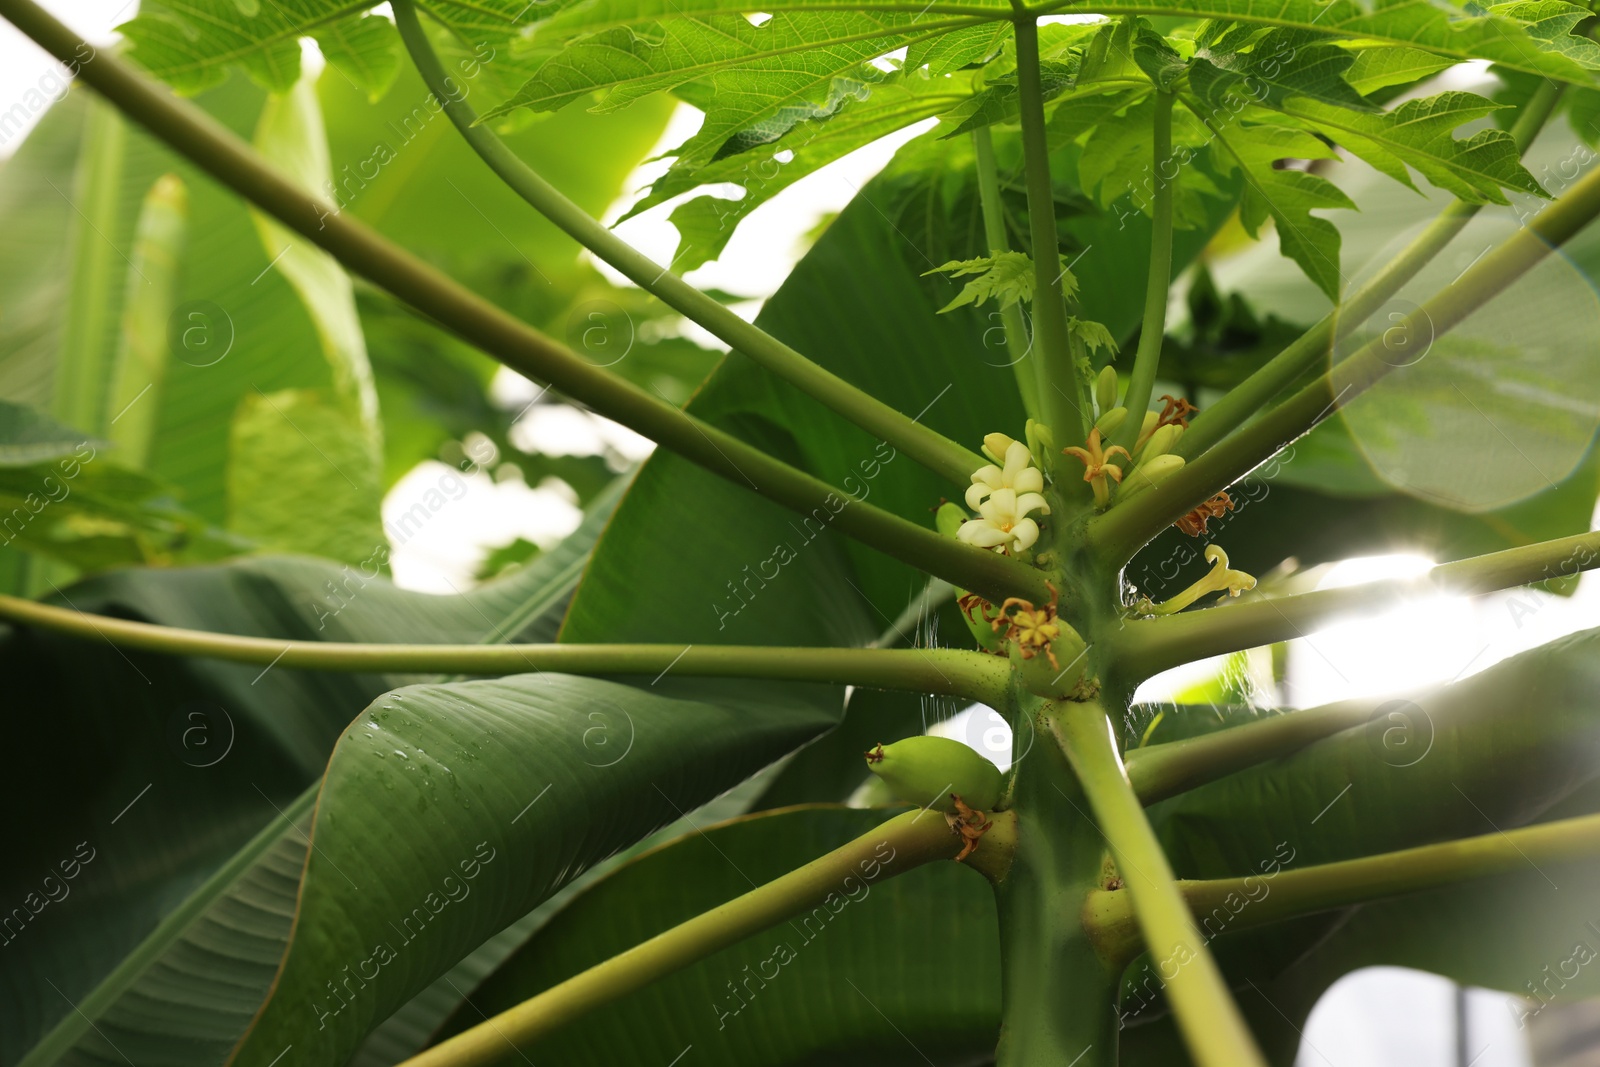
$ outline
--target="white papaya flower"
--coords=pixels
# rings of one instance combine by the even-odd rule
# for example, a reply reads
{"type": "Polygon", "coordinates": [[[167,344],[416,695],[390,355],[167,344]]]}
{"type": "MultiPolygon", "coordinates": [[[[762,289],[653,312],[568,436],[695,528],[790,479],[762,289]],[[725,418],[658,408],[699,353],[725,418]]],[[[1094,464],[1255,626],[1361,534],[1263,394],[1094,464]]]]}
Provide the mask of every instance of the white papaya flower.
{"type": "Polygon", "coordinates": [[[981,548],[1015,552],[1025,551],[1038,541],[1040,531],[1037,522],[1028,516],[1033,511],[1048,512],[1048,506],[1043,496],[1036,492],[1025,492],[1019,495],[1013,488],[1005,487],[994,490],[978,507],[979,517],[964,522],[957,532],[958,539],[981,548]]]}
{"type": "MultiPolygon", "coordinates": [[[[1042,494],[1044,484],[1042,472],[1032,464],[1032,457],[1026,443],[1007,438],[1007,446],[1003,454],[1004,467],[990,464],[981,468],[971,476],[972,483],[964,494],[968,509],[981,510],[980,505],[987,497],[1001,489],[1009,489],[1026,494],[1042,494]]],[[[1046,503],[1040,514],[1050,514],[1046,503]]]]}

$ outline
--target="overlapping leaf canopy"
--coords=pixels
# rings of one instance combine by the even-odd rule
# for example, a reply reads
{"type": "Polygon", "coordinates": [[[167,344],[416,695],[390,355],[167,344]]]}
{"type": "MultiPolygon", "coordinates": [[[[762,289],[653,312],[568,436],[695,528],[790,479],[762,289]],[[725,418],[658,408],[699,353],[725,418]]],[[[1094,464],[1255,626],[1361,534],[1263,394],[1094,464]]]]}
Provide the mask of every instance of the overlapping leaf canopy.
{"type": "MultiPolygon", "coordinates": [[[[1491,128],[1458,137],[1497,106],[1469,92],[1444,92],[1385,109],[1378,100],[1455,62],[1482,59],[1514,72],[1586,86],[1600,67],[1600,46],[1572,32],[1588,11],[1563,0],[1528,0],[1456,11],[1420,0],[1386,0],[1369,7],[1347,0],[1181,0],[1177,4],[1115,3],[1094,6],[1105,22],[1044,27],[1042,69],[1054,143],[1085,145],[1081,185],[1105,203],[1148,204],[1149,95],[1161,89],[1178,92],[1179,223],[1199,224],[1206,214],[1197,199],[1223,195],[1212,179],[1237,174],[1245,189],[1242,221],[1253,234],[1271,219],[1283,250],[1325,293],[1335,296],[1341,282],[1339,233],[1320,212],[1357,206],[1324,177],[1277,161],[1324,159],[1336,146],[1408,185],[1415,174],[1469,202],[1504,203],[1508,192],[1542,195],[1505,133],[1491,128]],[[1189,18],[1163,36],[1143,17],[1189,18]]],[[[938,116],[942,136],[1016,119],[1007,5],[994,0],[860,6],[843,0],[786,0],[753,14],[725,0],[590,0],[473,4],[428,0],[423,5],[459,52],[476,56],[501,92],[478,109],[504,122],[586,101],[595,110],[617,109],[652,94],[671,91],[706,112],[701,129],[668,153],[674,162],[631,213],[710,186],[719,190],[678,205],[672,217],[683,238],[677,265],[687,270],[717,256],[742,218],[802,176],[887,133],[938,116]]],[[[180,88],[212,84],[233,63],[275,89],[291,84],[298,70],[298,37],[313,36],[333,65],[358,86],[380,94],[394,68],[395,37],[359,4],[311,0],[256,5],[224,0],[159,0],[127,26],[136,58],[180,88]]],[[[1045,16],[1066,6],[1042,3],[1033,12],[1045,16]]]]}

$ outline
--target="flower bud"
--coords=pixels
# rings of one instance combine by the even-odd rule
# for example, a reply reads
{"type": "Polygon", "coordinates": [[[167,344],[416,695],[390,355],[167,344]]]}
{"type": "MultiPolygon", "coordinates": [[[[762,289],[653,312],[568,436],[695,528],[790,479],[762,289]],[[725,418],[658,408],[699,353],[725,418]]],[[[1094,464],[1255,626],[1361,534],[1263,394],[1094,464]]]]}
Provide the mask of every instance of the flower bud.
{"type": "Polygon", "coordinates": [[[1118,391],[1118,377],[1114,367],[1108,364],[1100,373],[1097,379],[1095,390],[1095,397],[1098,410],[1103,413],[1108,412],[1116,406],[1118,391]]]}
{"type": "Polygon", "coordinates": [[[869,770],[880,778],[897,799],[949,813],[956,811],[951,795],[959,795],[969,807],[983,811],[992,810],[1002,796],[1003,776],[995,765],[967,745],[949,738],[933,736],[915,736],[887,745],[879,745],[865,754],[869,770]]]}
{"type": "Polygon", "coordinates": [[[1119,492],[1119,499],[1124,499],[1152,486],[1169,477],[1185,465],[1185,460],[1181,457],[1168,454],[1158,456],[1142,462],[1124,479],[1119,492]]]}
{"type": "Polygon", "coordinates": [[[1128,412],[1125,407],[1114,407],[1104,412],[1097,421],[1094,428],[1100,430],[1103,439],[1113,435],[1126,419],[1128,412]]]}
{"type": "Polygon", "coordinates": [[[1184,429],[1181,425],[1169,424],[1156,429],[1149,437],[1140,453],[1141,463],[1169,453],[1176,444],[1184,429]]]}
{"type": "Polygon", "coordinates": [[[1052,471],[1056,452],[1056,447],[1053,434],[1049,426],[1030,418],[1026,424],[1025,433],[1027,444],[1036,466],[1047,472],[1052,471]]]}
{"type": "Polygon", "coordinates": [[[1007,435],[1000,433],[985,434],[982,451],[995,463],[1003,465],[1006,461],[1006,454],[1014,440],[1007,435]]]}

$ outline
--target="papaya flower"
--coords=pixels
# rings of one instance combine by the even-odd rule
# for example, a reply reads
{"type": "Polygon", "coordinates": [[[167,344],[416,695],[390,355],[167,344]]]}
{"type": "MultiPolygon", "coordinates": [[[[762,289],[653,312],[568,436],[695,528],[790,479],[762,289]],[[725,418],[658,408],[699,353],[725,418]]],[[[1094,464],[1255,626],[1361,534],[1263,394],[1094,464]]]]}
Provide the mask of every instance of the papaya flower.
{"type": "Polygon", "coordinates": [[[1139,613],[1147,615],[1169,615],[1183,610],[1201,597],[1213,592],[1226,592],[1229,597],[1237,597],[1241,592],[1255,588],[1256,579],[1247,573],[1230,568],[1227,554],[1220,546],[1212,544],[1205,547],[1204,556],[1212,565],[1211,571],[1182,592],[1158,605],[1143,597],[1136,606],[1139,613]]]}
{"type": "Polygon", "coordinates": [[[957,532],[958,539],[981,548],[1009,553],[1025,551],[1037,542],[1040,532],[1037,522],[1028,516],[1033,511],[1047,512],[1048,506],[1042,495],[1035,492],[1017,493],[1013,488],[1001,488],[994,491],[978,506],[979,516],[963,523],[957,532]]]}
{"type": "MultiPolygon", "coordinates": [[[[1021,441],[1007,439],[1007,446],[1002,452],[1004,467],[992,464],[983,467],[971,475],[971,484],[965,492],[965,501],[969,509],[978,510],[985,499],[1000,489],[1011,489],[1020,494],[1042,493],[1044,486],[1043,473],[1032,462],[1032,457],[1027,445],[1021,441]]],[[[1041,513],[1049,514],[1047,505],[1041,513]]]]}
{"type": "Polygon", "coordinates": [[[1086,467],[1083,480],[1090,483],[1098,506],[1105,507],[1110,499],[1108,479],[1121,483],[1123,475],[1123,466],[1109,462],[1116,453],[1131,461],[1132,457],[1123,446],[1103,447],[1100,429],[1096,428],[1090,431],[1085,447],[1074,446],[1063,448],[1063,453],[1078,458],[1086,467]]]}

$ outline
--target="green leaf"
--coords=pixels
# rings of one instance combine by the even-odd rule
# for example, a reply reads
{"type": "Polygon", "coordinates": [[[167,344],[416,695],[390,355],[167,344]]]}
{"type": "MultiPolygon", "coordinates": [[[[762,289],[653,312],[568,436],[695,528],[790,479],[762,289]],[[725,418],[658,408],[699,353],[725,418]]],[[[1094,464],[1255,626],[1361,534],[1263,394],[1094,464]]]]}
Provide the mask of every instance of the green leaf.
{"type": "Polygon", "coordinates": [[[1215,107],[1225,106],[1230,98],[1278,106],[1289,96],[1304,96],[1332,107],[1350,108],[1359,111],[1381,110],[1367,100],[1345,79],[1358,53],[1333,45],[1314,32],[1295,29],[1274,29],[1254,40],[1248,52],[1198,51],[1190,66],[1190,85],[1197,94],[1215,107]]]}
{"type": "MultiPolygon", "coordinates": [[[[1019,98],[1015,71],[992,78],[987,86],[941,117],[941,129],[948,124],[951,128],[941,136],[950,139],[982,127],[1018,122],[1019,98]]],[[[1077,79],[1078,65],[1075,55],[1070,61],[1040,60],[1041,100],[1052,101],[1072,87],[1077,79]]]]}
{"type": "Polygon", "coordinates": [[[23,468],[67,457],[86,444],[103,444],[91,440],[84,434],[58,422],[39,410],[0,399],[0,468],[23,468]]]}
{"type": "Polygon", "coordinates": [[[1070,333],[1090,352],[1106,351],[1109,359],[1115,359],[1119,346],[1111,333],[1103,324],[1070,316],[1068,321],[1070,333]]]}
{"type": "Polygon", "coordinates": [[[701,699],[668,696],[662,686],[638,688],[587,678],[539,674],[488,681],[406,687],[380,698],[344,732],[327,766],[289,947],[269,998],[231,1061],[243,1067],[270,1064],[290,1045],[320,1060],[344,1060],[372,1028],[492,934],[529,910],[580,870],[709,799],[833,723],[832,717],[757,686],[700,686],[701,699]],[[597,728],[618,744],[618,753],[597,747],[597,728]]]}
{"type": "Polygon", "coordinates": [[[1545,196],[1544,191],[1522,165],[1517,147],[1506,130],[1486,129],[1458,141],[1452,133],[1463,124],[1481,119],[1501,107],[1472,93],[1453,91],[1403,103],[1391,113],[1363,114],[1305,99],[1292,99],[1279,109],[1322,130],[1375,168],[1410,186],[1407,165],[1415,168],[1437,186],[1470,203],[1509,203],[1501,188],[1545,196]]]}
{"type": "Polygon", "coordinates": [[[526,916],[506,928],[441,977],[376,1029],[350,1061],[351,1067],[388,1067],[422,1051],[447,1018],[465,1002],[463,998],[536,932],[545,927],[574,898],[627,862],[699,829],[744,814],[769,774],[765,771],[636,844],[584,872],[526,916]]]}
{"type": "MultiPolygon", "coordinates": [[[[788,64],[763,65],[769,73],[814,65],[820,70],[850,71],[862,61],[889,53],[913,41],[934,40],[941,30],[966,26],[971,20],[930,20],[923,24],[915,15],[834,12],[778,14],[757,25],[744,15],[679,16],[654,24],[637,24],[606,30],[577,41],[547,60],[518,92],[485,117],[492,118],[525,107],[538,111],[554,110],[597,91],[596,111],[620,108],[643,96],[724,71],[742,70],[753,62],[788,56],[788,64]],[[837,68],[831,50],[837,50],[846,65],[837,68]]],[[[747,92],[760,91],[751,79],[733,78],[727,82],[747,92]]]]}
{"type": "Polygon", "coordinates": [[[1275,161],[1284,157],[1306,159],[1334,158],[1331,150],[1315,137],[1287,127],[1236,123],[1216,129],[1216,141],[1211,153],[1220,170],[1238,170],[1244,175],[1246,191],[1241,209],[1241,222],[1252,236],[1258,235],[1262,224],[1270,217],[1276,225],[1281,252],[1296,262],[1306,274],[1330,299],[1336,300],[1343,280],[1339,269],[1340,233],[1331,222],[1310,213],[1317,210],[1355,207],[1354,203],[1330,181],[1302,170],[1274,167],[1275,161]]]}
{"type": "MultiPolygon", "coordinates": [[[[381,428],[377,421],[376,398],[350,277],[331,255],[297,238],[295,234],[259,212],[251,210],[265,253],[299,296],[317,332],[330,372],[334,394],[349,414],[352,425],[366,438],[374,455],[366,464],[369,469],[381,449],[381,428]]],[[[311,84],[302,80],[287,93],[270,97],[261,114],[254,147],[306,190],[319,191],[332,187],[332,170],[319,103],[311,84]]]]}
{"type": "MultiPolygon", "coordinates": [[[[95,149],[98,125],[86,122],[90,95],[70,94],[41,119],[40,127],[7,163],[0,223],[11,237],[0,245],[6,277],[22,280],[2,324],[7,396],[51,409],[51,379],[60,373],[73,384],[63,394],[86,406],[86,432],[121,415],[117,426],[136,416],[154,420],[153,442],[145,470],[172,490],[178,504],[218,527],[224,523],[228,428],[238,403],[255,391],[332,387],[333,375],[321,335],[307,305],[271,262],[283,245],[266,254],[249,212],[238,199],[135,126],[127,126],[119,163],[112,165],[95,149]],[[157,179],[174,173],[189,189],[189,233],[174,273],[173,314],[161,323],[169,358],[164,379],[125,413],[109,410],[109,368],[120,348],[129,263],[143,202],[157,179]],[[115,267],[117,283],[105,290],[102,314],[108,329],[94,333],[93,358],[104,361],[98,378],[78,378],[73,363],[59,364],[68,317],[62,315],[59,295],[86,266],[79,249],[59,238],[79,217],[62,194],[73,195],[75,167],[103,166],[113,208],[89,235],[115,267]]],[[[217,120],[246,135],[258,125],[266,94],[237,76],[197,101],[217,120]]],[[[329,469],[326,490],[331,496],[347,484],[329,469]]]]}
{"type": "Polygon", "coordinates": [[[287,390],[245,398],[234,418],[229,443],[231,458],[228,470],[229,529],[262,545],[358,564],[388,546],[379,515],[382,499],[376,459],[367,437],[336,401],[313,390],[287,390]],[[330,480],[342,483],[342,489],[331,496],[324,491],[330,480]]]}
{"type": "Polygon", "coordinates": [[[53,413],[62,421],[102,435],[115,413],[106,411],[108,384],[115,364],[120,332],[116,306],[134,266],[111,236],[118,231],[120,185],[127,165],[130,133],[128,124],[111,103],[97,98],[87,105],[83,149],[68,186],[46,178],[52,193],[72,206],[67,232],[70,256],[54,379],[53,413]]]}
{"type": "Polygon", "coordinates": [[[149,0],[140,6],[140,15],[117,28],[133,44],[131,56],[154,74],[185,94],[193,94],[220,84],[226,79],[230,62],[239,64],[264,88],[281,92],[290,89],[300,77],[300,36],[309,34],[312,26],[342,6],[359,11],[358,4],[339,5],[321,0],[302,0],[268,5],[248,15],[232,0],[149,0]]]}
{"type": "Polygon", "coordinates": [[[1135,101],[1148,94],[1140,89],[1120,89],[1095,93],[1074,94],[1056,104],[1047,124],[1048,142],[1052,149],[1077,141],[1135,101]]]}
{"type": "MultiPolygon", "coordinates": [[[[318,84],[335,180],[331,195],[345,210],[443,268],[468,287],[566,342],[595,362],[681,403],[720,357],[678,337],[680,318],[645,293],[608,284],[570,238],[530,208],[479,161],[442,114],[425,105],[428,90],[408,63],[390,93],[375,104],[346,79],[327,71],[318,84]],[[592,349],[597,319],[627,354],[621,361],[592,349]],[[438,210],[410,210],[418,201],[436,204],[438,210]]],[[[423,323],[391,299],[365,288],[356,295],[383,412],[386,487],[424,460],[458,455],[455,443],[479,433],[492,439],[502,460],[522,464],[525,456],[510,439],[511,422],[521,406],[497,404],[488,389],[500,365],[446,333],[423,323]]],[[[504,135],[508,145],[590,214],[600,214],[615,200],[634,165],[660,137],[672,104],[662,97],[607,116],[569,109],[504,135]]],[[[492,95],[493,64],[452,70],[473,100],[492,95]]],[[[529,484],[538,484],[540,460],[527,462],[529,484]]]]}
{"type": "Polygon", "coordinates": [[[1585,6],[1558,0],[1514,0],[1514,2],[1489,5],[1489,15],[1512,19],[1524,24],[1526,34],[1546,49],[1566,57],[1588,70],[1600,69],[1600,46],[1586,34],[1573,31],[1593,15],[1585,6]]]}
{"type": "MultiPolygon", "coordinates": [[[[1600,723],[1592,711],[1598,631],[1589,630],[1510,658],[1471,678],[1386,701],[1374,698],[1372,720],[1287,756],[1220,780],[1155,806],[1150,811],[1180,877],[1201,877],[1269,872],[1271,862],[1298,867],[1527,825],[1560,808],[1564,816],[1594,810],[1600,723]]],[[[1537,872],[1510,882],[1530,892],[1519,907],[1495,912],[1490,937],[1462,939],[1457,921],[1472,913],[1470,906],[1503,897],[1504,879],[1301,919],[1253,931],[1228,931],[1231,916],[1214,917],[1206,930],[1231,981],[1254,981],[1279,1011],[1301,1019],[1328,983],[1362,961],[1430,964],[1472,982],[1505,980],[1531,945],[1570,951],[1571,926],[1543,922],[1541,914],[1576,896],[1593,876],[1580,867],[1578,876],[1548,872],[1567,892],[1558,894],[1537,872]],[[1437,925],[1424,918],[1432,902],[1450,908],[1437,925]],[[1404,914],[1417,922],[1413,932],[1401,935],[1393,925],[1404,914]],[[1387,928],[1393,937],[1386,945],[1372,939],[1387,928]]],[[[1263,1032],[1292,1050],[1294,1038],[1262,1010],[1263,1032]]],[[[1123,1001],[1137,1015],[1160,1010],[1145,992],[1123,1001]]],[[[1132,973],[1136,984],[1145,964],[1136,962],[1132,973]]]]}
{"type": "Polygon", "coordinates": [[[1454,60],[1423,50],[1404,46],[1361,48],[1354,51],[1354,60],[1344,75],[1345,81],[1358,93],[1364,96],[1389,87],[1412,84],[1454,65],[1454,60]]]}
{"type": "Polygon", "coordinates": [[[679,271],[691,270],[720,255],[739,223],[755,209],[803,177],[865,145],[923,119],[940,114],[966,97],[971,75],[935,77],[914,69],[889,75],[874,86],[866,100],[850,100],[835,114],[799,123],[772,144],[695,167],[674,170],[656,182],[648,195],[629,211],[629,216],[699,186],[727,183],[741,185],[745,194],[737,199],[707,195],[688,200],[674,209],[670,218],[683,239],[672,261],[679,271]]]}
{"type": "Polygon", "coordinates": [[[1137,21],[1133,37],[1132,55],[1136,64],[1158,89],[1165,91],[1172,89],[1175,84],[1188,71],[1185,57],[1142,19],[1137,21]]]}
{"type": "MultiPolygon", "coordinates": [[[[350,0],[273,0],[264,4],[251,0],[250,10],[235,0],[143,0],[138,16],[118,28],[132,44],[132,58],[178,90],[190,95],[223,83],[233,65],[241,66],[261,87],[278,92],[288,91],[301,76],[300,38],[315,37],[335,71],[369,97],[382,96],[399,68],[399,42],[390,20],[366,13],[372,5],[350,0]]],[[[510,43],[539,10],[517,0],[424,0],[423,6],[449,31],[466,44],[466,54],[495,68],[493,80],[526,77],[526,63],[511,55],[510,43]]]]}
{"type": "Polygon", "coordinates": [[[960,710],[950,698],[905,692],[853,689],[848,698],[842,723],[790,757],[753,805],[756,810],[778,808],[804,803],[825,802],[843,803],[872,776],[859,756],[876,745],[926,733],[928,725],[948,718],[960,710]]]}
{"type": "MultiPolygon", "coordinates": [[[[1425,50],[1459,61],[1481,59],[1556,80],[1587,86],[1593,79],[1589,67],[1564,53],[1590,56],[1585,43],[1556,32],[1559,22],[1583,9],[1554,0],[1533,3],[1512,17],[1505,13],[1463,14],[1460,8],[1436,5],[1425,0],[1382,0],[1370,6],[1347,0],[1181,0],[1177,5],[1149,0],[1113,0],[1095,6],[1098,14],[1161,17],[1177,15],[1312,32],[1425,50]]],[[[664,0],[586,0],[552,16],[540,30],[558,37],[576,30],[594,31],[658,20],[675,13],[696,15],[737,14],[745,10],[731,0],[680,0],[670,5],[664,0]]],[[[853,0],[782,0],[764,9],[773,12],[850,10],[860,6],[853,0]]],[[[1013,12],[1002,0],[973,0],[961,6],[961,13],[1007,20],[1013,12]]]]}
{"type": "MultiPolygon", "coordinates": [[[[955,864],[938,863],[874,884],[842,885],[835,899],[791,922],[742,942],[600,1010],[529,1049],[533,1062],[668,1062],[688,1046],[706,1064],[777,1065],[798,1062],[921,1064],[967,1063],[992,1051],[999,1019],[999,964],[993,896],[981,878],[955,864]]],[[[816,807],[748,817],[693,833],[627,864],[577,897],[475,991],[443,1030],[445,1036],[525,999],[550,985],[867,832],[884,820],[885,811],[816,807]]]]}
{"type": "MultiPolygon", "coordinates": [[[[317,332],[332,384],[329,390],[286,390],[268,394],[257,389],[243,399],[229,427],[228,527],[264,545],[358,564],[386,543],[381,527],[381,429],[377,417],[377,400],[351,279],[333,258],[252,209],[264,251],[301,300],[317,332]]],[[[331,187],[332,171],[318,100],[310,83],[302,80],[286,93],[269,98],[258,125],[255,146],[307,190],[331,187]]]]}
{"type": "Polygon", "coordinates": [[[170,174],[159,177],[143,201],[135,233],[135,242],[124,294],[122,334],[116,356],[108,398],[106,432],[119,449],[122,460],[135,467],[147,466],[153,442],[160,387],[170,362],[169,323],[175,309],[174,294],[188,226],[188,189],[179,177],[170,174]]]}
{"type": "Polygon", "coordinates": [[[1094,27],[1094,34],[1083,54],[1078,81],[1079,86],[1102,82],[1125,81],[1143,82],[1148,78],[1134,57],[1135,42],[1141,31],[1150,30],[1149,24],[1144,19],[1124,18],[1106,22],[1094,27]]]}
{"type": "Polygon", "coordinates": [[[979,23],[953,30],[910,46],[905,61],[904,70],[915,71],[926,67],[930,76],[937,78],[968,66],[981,66],[1000,56],[1012,38],[1011,28],[1005,21],[979,23]]]}
{"type": "MultiPolygon", "coordinates": [[[[1002,309],[1023,301],[1031,303],[1033,299],[1035,274],[1032,258],[1020,252],[1002,252],[991,256],[958,261],[952,260],[923,273],[923,275],[948,274],[951,278],[978,275],[965,284],[959,294],[938,311],[942,314],[959,307],[971,305],[980,307],[992,297],[1002,309]]],[[[1076,278],[1066,269],[1064,257],[1060,279],[1064,295],[1070,299],[1077,289],[1076,278]]]]}
{"type": "Polygon", "coordinates": [[[358,14],[347,17],[315,31],[314,37],[324,57],[336,73],[347,78],[373,101],[382,97],[393,83],[400,70],[401,45],[392,22],[385,17],[369,14],[358,14]]]}
{"type": "MultiPolygon", "coordinates": [[[[352,709],[413,678],[271,669],[118,652],[48,635],[12,631],[0,640],[0,662],[31,665],[22,704],[49,699],[73,712],[34,726],[42,760],[6,782],[19,795],[60,795],[59,823],[40,830],[54,840],[103,824],[147,784],[151,791],[118,822],[115,835],[96,831],[94,873],[120,884],[118,909],[107,914],[91,894],[76,893],[53,906],[50,921],[7,946],[19,994],[7,999],[0,1049],[12,1061],[39,1038],[40,1023],[56,1025],[30,1055],[30,1067],[65,1061],[85,1067],[123,1063],[118,1050],[182,1067],[212,1067],[224,1061],[266,995],[288,939],[304,858],[310,816],[327,754],[352,709]],[[69,734],[92,722],[97,740],[88,750],[69,734]],[[48,975],[78,1007],[74,1012],[39,976],[48,975]],[[70,975],[59,967],[63,958],[81,961],[70,975]]],[[[303,559],[263,558],[216,568],[164,572],[125,571],[73,587],[68,595],[83,610],[125,613],[167,625],[297,639],[384,642],[549,641],[617,494],[614,490],[591,511],[578,531],[520,571],[464,595],[438,596],[397,590],[368,567],[357,569],[303,559]]],[[[13,867],[6,889],[19,899],[31,887],[32,870],[13,867]]]]}
{"type": "Polygon", "coordinates": [[[63,426],[33,409],[0,401],[0,545],[67,563],[86,574],[129,563],[164,563],[213,559],[233,554],[248,546],[210,527],[204,520],[172,504],[169,488],[155,479],[118,463],[109,445],[63,426]]]}
{"type": "MultiPolygon", "coordinates": [[[[1146,96],[1115,121],[1101,121],[1087,136],[1077,167],[1081,186],[1107,208],[1126,195],[1136,211],[1147,215],[1152,210],[1157,179],[1154,168],[1153,118],[1156,102],[1153,96],[1146,96]]],[[[1172,129],[1173,159],[1178,168],[1174,198],[1175,225],[1182,230],[1204,225],[1213,212],[1215,204],[1207,202],[1225,195],[1202,168],[1192,165],[1203,147],[1214,141],[1213,135],[1187,110],[1174,112],[1172,129]]]]}
{"type": "MultiPolygon", "coordinates": [[[[924,576],[838,537],[816,517],[796,517],[659,449],[646,463],[597,553],[597,562],[576,601],[563,633],[566,640],[678,640],[693,642],[860,645],[874,639],[923,584],[924,576]],[[738,522],[707,521],[707,515],[737,515],[738,522]]],[[[937,264],[931,253],[968,257],[987,251],[976,228],[965,246],[943,249],[921,239],[944,228],[899,216],[901,195],[926,205],[920,157],[877,178],[832,223],[761,312],[758,324],[845,378],[957,440],[979,440],[996,426],[1021,426],[1024,416],[1011,372],[999,359],[985,366],[983,324],[975,315],[935,316],[948,297],[917,274],[937,264]],[[855,324],[845,336],[829,325],[840,320],[855,324]]],[[[688,410],[800,465],[845,490],[920,523],[932,523],[929,509],[949,488],[850,424],[743,360],[725,360],[690,404],[688,410]]],[[[947,161],[958,143],[943,143],[929,151],[947,161]]],[[[973,172],[966,168],[950,179],[975,189],[973,172]]],[[[942,224],[946,211],[936,198],[934,210],[942,224]]]]}

